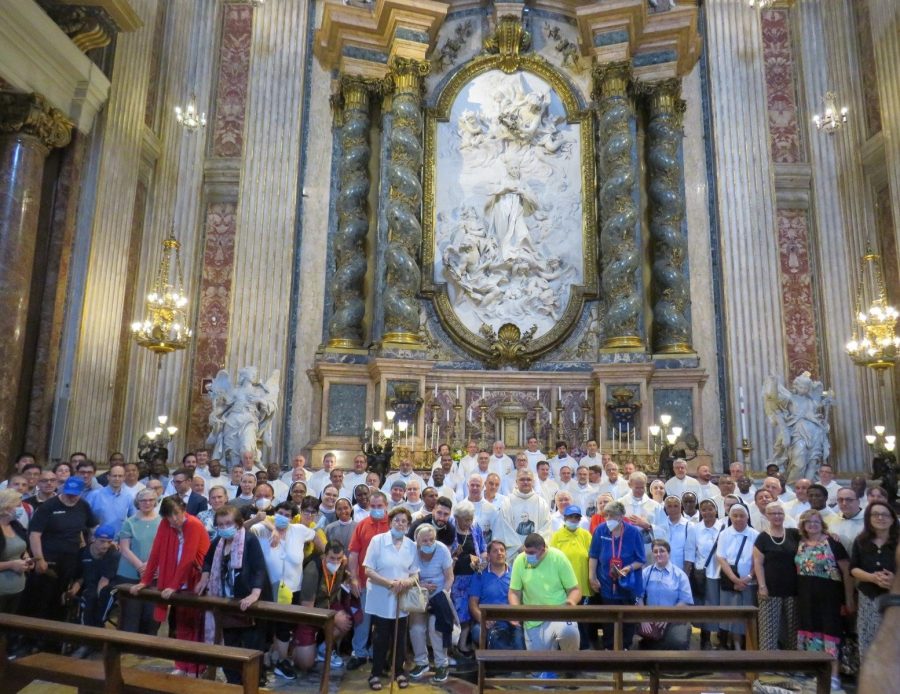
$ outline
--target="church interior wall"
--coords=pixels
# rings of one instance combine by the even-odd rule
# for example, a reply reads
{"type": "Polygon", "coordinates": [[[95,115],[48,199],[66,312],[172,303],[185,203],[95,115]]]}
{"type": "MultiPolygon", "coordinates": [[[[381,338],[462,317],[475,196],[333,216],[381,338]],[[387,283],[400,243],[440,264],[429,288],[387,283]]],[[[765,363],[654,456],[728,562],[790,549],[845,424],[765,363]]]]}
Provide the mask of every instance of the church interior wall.
{"type": "MultiPolygon", "coordinates": [[[[322,22],[327,0],[278,0],[253,9],[245,3],[170,2],[158,35],[160,0],[129,0],[144,26],[116,38],[109,102],[84,142],[83,176],[60,329],[49,446],[55,457],[80,448],[102,461],[111,449],[129,450],[158,414],[168,414],[193,446],[201,440],[208,410],[201,388],[217,369],[255,365],[263,379],[279,369],[282,411],[275,419],[272,456],[280,460],[320,439],[327,399],[318,369],[327,340],[341,143],[330,103],[339,74],[311,54],[313,35],[322,22]],[[139,314],[161,254],[161,239],[175,225],[197,334],[190,349],[158,359],[132,343],[127,326],[139,314]],[[170,110],[193,93],[211,119],[205,133],[183,134],[170,110]],[[227,23],[238,11],[252,12],[252,21],[227,23]],[[148,122],[148,100],[159,104],[148,122]]],[[[738,388],[745,391],[752,459],[759,462],[770,454],[775,433],[765,417],[760,389],[765,376],[793,377],[805,363],[836,393],[831,444],[840,472],[864,469],[867,455],[861,434],[875,423],[896,423],[898,404],[892,371],[883,380],[851,363],[845,353],[859,257],[870,239],[884,252],[889,293],[895,293],[900,239],[900,47],[897,12],[890,0],[867,0],[872,44],[867,50],[851,3],[800,0],[774,10],[785,13],[789,46],[769,30],[776,26],[738,2],[705,2],[700,15],[707,54],[681,79],[686,108],[682,147],[693,357],[656,360],[657,370],[700,369],[706,374],[692,415],[713,458],[739,455],[738,388]],[[836,90],[850,107],[851,119],[840,133],[827,137],[810,123],[826,88],[836,90]],[[776,98],[771,62],[789,52],[795,104],[786,106],[776,98]],[[799,244],[803,271],[791,275],[788,241],[799,244]],[[876,129],[871,116],[871,89],[876,87],[881,115],[876,129]],[[790,301],[793,286],[811,297],[801,307],[790,301]],[[784,137],[796,138],[796,154],[783,158],[784,137]],[[708,203],[712,184],[715,203],[713,220],[708,203]],[[874,71],[877,81],[858,79],[874,71]]],[[[364,336],[368,345],[383,338],[384,319],[387,171],[391,114],[373,94],[364,336]]],[[[431,107],[449,78],[477,54],[494,26],[490,3],[453,1],[431,44],[432,71],[425,79],[424,104],[431,107]]],[[[550,61],[586,104],[592,100],[590,58],[585,57],[578,25],[564,2],[526,2],[534,52],[550,61]]],[[[600,300],[589,299],[571,335],[538,361],[535,370],[568,374],[625,361],[649,365],[653,355],[604,354],[597,338],[600,300]]],[[[481,364],[452,342],[429,302],[421,308],[437,369],[479,371],[481,364]]],[[[371,420],[391,386],[372,363],[365,417],[371,420]]],[[[329,358],[335,365],[369,363],[364,352],[329,358]]],[[[643,183],[635,196],[646,216],[646,204],[643,183]]],[[[646,298],[644,319],[649,337],[652,311],[646,298]]],[[[664,387],[674,392],[686,387],[673,381],[664,387]]],[[[637,151],[647,146],[640,126],[637,151]]],[[[644,284],[650,286],[647,256],[644,284]]]]}

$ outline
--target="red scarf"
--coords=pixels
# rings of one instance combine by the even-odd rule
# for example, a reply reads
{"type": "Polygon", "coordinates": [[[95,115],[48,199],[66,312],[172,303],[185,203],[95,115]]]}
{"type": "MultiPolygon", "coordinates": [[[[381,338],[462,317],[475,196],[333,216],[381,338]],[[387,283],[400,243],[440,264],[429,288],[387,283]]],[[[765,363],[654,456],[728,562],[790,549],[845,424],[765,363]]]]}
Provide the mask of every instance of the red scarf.
{"type": "MultiPolygon", "coordinates": [[[[179,538],[176,532],[165,519],[159,524],[144,575],[149,578],[156,575],[156,588],[161,591],[170,588],[177,591],[185,584],[189,590],[194,588],[200,577],[204,559],[210,544],[209,536],[203,523],[194,516],[186,514],[182,531],[184,538],[181,560],[177,562],[179,538]]],[[[156,605],[153,618],[160,622],[165,620],[167,612],[167,605],[161,603],[156,605]]]]}

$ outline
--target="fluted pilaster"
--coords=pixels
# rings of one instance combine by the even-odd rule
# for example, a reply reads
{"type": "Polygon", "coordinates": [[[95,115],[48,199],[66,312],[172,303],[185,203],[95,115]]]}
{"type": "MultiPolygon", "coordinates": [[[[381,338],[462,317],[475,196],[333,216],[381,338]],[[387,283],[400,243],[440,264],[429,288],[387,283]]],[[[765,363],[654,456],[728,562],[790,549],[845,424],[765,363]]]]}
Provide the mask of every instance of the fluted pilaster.
{"type": "Polygon", "coordinates": [[[650,210],[649,228],[652,242],[653,350],[660,353],[688,353],[692,351],[689,316],[690,292],[687,271],[687,241],[682,229],[684,217],[684,172],[679,152],[682,136],[682,116],[684,112],[684,103],[680,96],[680,79],[671,79],[647,86],[648,122],[648,183],[650,210]]]}
{"type": "Polygon", "coordinates": [[[641,347],[643,343],[640,261],[640,242],[633,191],[637,173],[637,160],[635,144],[635,115],[629,94],[630,66],[628,62],[605,65],[594,72],[594,87],[598,108],[598,166],[602,183],[599,193],[600,213],[601,285],[606,308],[603,320],[604,348],[641,347]]]}
{"type": "Polygon", "coordinates": [[[392,122],[390,163],[388,169],[390,189],[387,207],[388,233],[388,245],[386,253],[386,290],[384,296],[385,329],[384,342],[419,344],[419,307],[416,297],[421,281],[421,270],[417,261],[422,241],[421,214],[422,188],[421,180],[422,142],[421,80],[428,72],[429,64],[398,57],[392,65],[391,75],[394,91],[391,103],[392,122]]]}
{"type": "Polygon", "coordinates": [[[329,324],[329,347],[356,348],[363,346],[363,322],[365,315],[364,285],[367,265],[365,251],[365,245],[369,224],[368,209],[370,148],[369,143],[370,116],[369,109],[369,90],[374,86],[371,81],[344,75],[341,85],[342,108],[339,114],[342,120],[341,141],[342,150],[339,175],[340,190],[336,204],[338,215],[338,227],[332,242],[335,270],[331,285],[334,311],[329,324]]]}

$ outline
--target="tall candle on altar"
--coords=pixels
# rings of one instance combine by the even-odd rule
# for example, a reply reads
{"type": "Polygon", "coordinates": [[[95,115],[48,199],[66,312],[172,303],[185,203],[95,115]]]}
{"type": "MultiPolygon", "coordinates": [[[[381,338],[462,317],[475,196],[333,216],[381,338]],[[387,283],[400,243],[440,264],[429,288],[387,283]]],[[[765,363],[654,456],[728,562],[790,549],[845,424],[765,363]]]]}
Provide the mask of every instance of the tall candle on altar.
{"type": "Polygon", "coordinates": [[[740,413],[741,439],[748,439],[747,430],[747,417],[743,386],[739,386],[739,407],[740,413]]]}

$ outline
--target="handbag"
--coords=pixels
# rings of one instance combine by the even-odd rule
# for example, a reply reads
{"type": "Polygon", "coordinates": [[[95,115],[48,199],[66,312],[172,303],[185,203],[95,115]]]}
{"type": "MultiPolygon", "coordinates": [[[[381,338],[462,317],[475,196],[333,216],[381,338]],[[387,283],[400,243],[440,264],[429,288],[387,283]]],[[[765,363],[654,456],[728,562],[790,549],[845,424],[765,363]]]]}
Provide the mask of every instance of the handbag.
{"type": "MultiPolygon", "coordinates": [[[[735,586],[733,581],[722,572],[720,576],[720,589],[729,592],[735,592],[735,586]]],[[[745,535],[743,538],[734,564],[731,564],[730,567],[735,576],[739,576],[738,566],[747,538],[745,535]]]]}
{"type": "MultiPolygon", "coordinates": [[[[638,627],[637,631],[639,636],[644,639],[656,641],[661,640],[665,634],[669,624],[665,622],[650,621],[652,622],[641,622],[638,627]]],[[[647,602],[647,588],[655,566],[651,566],[647,579],[644,583],[644,588],[641,600],[646,606],[647,602]]]]}
{"type": "Polygon", "coordinates": [[[398,610],[402,612],[411,613],[425,613],[427,609],[429,593],[427,589],[423,588],[419,585],[418,579],[416,577],[414,584],[399,594],[398,601],[398,610]]]}
{"type": "Polygon", "coordinates": [[[719,534],[722,533],[720,529],[710,550],[702,568],[694,567],[689,577],[689,580],[693,595],[695,599],[704,599],[707,579],[706,572],[712,559],[716,552],[719,534]]]}

